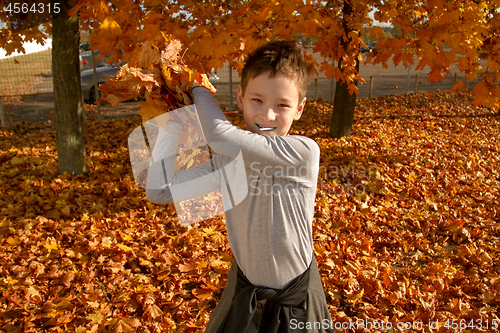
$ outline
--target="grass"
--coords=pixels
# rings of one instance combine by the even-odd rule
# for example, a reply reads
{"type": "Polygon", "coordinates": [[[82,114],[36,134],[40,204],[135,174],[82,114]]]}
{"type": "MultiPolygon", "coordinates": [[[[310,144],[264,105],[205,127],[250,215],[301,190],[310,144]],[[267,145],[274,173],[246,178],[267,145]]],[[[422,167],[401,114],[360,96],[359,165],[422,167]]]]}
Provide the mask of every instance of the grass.
{"type": "Polygon", "coordinates": [[[2,59],[0,59],[0,96],[9,96],[29,93],[33,93],[33,86],[37,83],[41,81],[41,76],[48,73],[51,68],[51,64],[52,60],[51,55],[51,49],[43,51],[2,59]]]}

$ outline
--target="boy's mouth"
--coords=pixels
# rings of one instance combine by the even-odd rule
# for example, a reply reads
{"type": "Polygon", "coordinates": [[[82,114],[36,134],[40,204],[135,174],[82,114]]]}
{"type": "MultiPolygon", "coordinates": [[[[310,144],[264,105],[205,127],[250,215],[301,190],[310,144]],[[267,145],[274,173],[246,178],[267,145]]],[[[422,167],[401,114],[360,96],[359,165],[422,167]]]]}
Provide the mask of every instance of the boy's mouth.
{"type": "Polygon", "coordinates": [[[276,127],[264,127],[256,123],[256,124],[262,132],[263,131],[271,131],[276,129],[276,127]]]}

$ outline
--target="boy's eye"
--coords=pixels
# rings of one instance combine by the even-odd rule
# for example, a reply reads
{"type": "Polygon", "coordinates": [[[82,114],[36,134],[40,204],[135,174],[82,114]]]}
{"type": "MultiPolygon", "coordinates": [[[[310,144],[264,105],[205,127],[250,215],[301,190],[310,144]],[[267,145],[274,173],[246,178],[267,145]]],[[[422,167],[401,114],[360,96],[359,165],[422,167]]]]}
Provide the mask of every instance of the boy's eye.
{"type": "Polygon", "coordinates": [[[283,107],[287,108],[290,107],[286,104],[279,104],[278,107],[283,107]]]}
{"type": "Polygon", "coordinates": [[[251,99],[254,101],[260,103],[262,103],[262,100],[257,98],[253,98],[255,99],[251,99]]]}

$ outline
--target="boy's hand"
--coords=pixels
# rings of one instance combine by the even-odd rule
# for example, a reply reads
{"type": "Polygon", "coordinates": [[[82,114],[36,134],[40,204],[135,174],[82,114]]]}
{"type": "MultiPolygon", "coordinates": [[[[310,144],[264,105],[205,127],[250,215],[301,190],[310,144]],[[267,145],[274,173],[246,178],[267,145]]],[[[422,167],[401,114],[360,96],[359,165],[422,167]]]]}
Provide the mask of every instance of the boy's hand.
{"type": "MultiPolygon", "coordinates": [[[[191,92],[191,96],[193,96],[192,93],[193,95],[193,90],[198,87],[203,87],[203,86],[199,84],[195,79],[193,82],[193,85],[190,92],[191,92]]],[[[194,97],[192,97],[192,98],[194,102],[194,97]]]]}

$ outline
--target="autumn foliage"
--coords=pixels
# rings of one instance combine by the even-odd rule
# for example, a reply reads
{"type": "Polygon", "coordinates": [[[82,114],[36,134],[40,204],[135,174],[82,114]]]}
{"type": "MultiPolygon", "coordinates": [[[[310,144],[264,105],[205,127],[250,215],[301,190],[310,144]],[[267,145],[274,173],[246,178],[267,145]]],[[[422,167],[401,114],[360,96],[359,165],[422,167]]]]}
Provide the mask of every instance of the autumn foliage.
{"type": "MultiPolygon", "coordinates": [[[[428,0],[417,2],[404,0],[375,2],[362,0],[342,1],[309,1],[291,0],[287,1],[265,0],[242,1],[231,0],[192,1],[143,0],[139,1],[119,0],[108,2],[100,0],[72,0],[71,4],[76,3],[70,14],[80,17],[82,29],[92,32],[93,49],[99,49],[101,56],[112,54],[109,61],[121,58],[135,62],[145,41],[162,51],[172,38],[179,40],[188,51],[185,58],[188,68],[204,72],[220,67],[227,61],[235,68],[241,70],[246,53],[266,41],[277,38],[290,39],[297,37],[311,38],[314,52],[319,53],[323,59],[315,68],[330,77],[347,82],[352,93],[358,92],[355,82],[364,82],[356,70],[356,60],[386,64],[391,61],[395,64],[412,65],[419,69],[429,68],[428,81],[441,81],[454,68],[458,68],[469,81],[480,80],[474,89],[475,103],[495,107],[499,107],[500,55],[499,49],[500,10],[500,0],[478,1],[471,0],[461,1],[428,0]],[[360,54],[360,46],[364,46],[362,32],[370,34],[371,39],[378,41],[375,51],[365,57],[360,54]],[[381,28],[380,23],[397,27],[397,35],[387,36],[381,28]],[[348,13],[344,11],[346,2],[350,8],[348,13]],[[332,64],[341,62],[340,68],[332,64]]],[[[51,34],[50,24],[46,23],[43,30],[36,26],[15,34],[8,25],[0,27],[0,47],[9,53],[23,49],[23,41],[36,41],[40,43],[51,34]]],[[[0,10],[0,21],[8,22],[9,18],[6,12],[0,10]]],[[[462,89],[466,81],[459,81],[454,89],[462,89]]],[[[0,0],[0,8],[4,8],[6,1],[0,0]]]]}
{"type": "MultiPolygon", "coordinates": [[[[362,319],[373,322],[420,322],[439,321],[439,332],[459,332],[451,327],[453,319],[483,329],[463,329],[468,332],[490,332],[492,321],[499,318],[500,297],[499,262],[500,234],[498,202],[500,198],[500,120],[487,109],[472,106],[472,98],[469,94],[447,91],[358,101],[352,137],[336,140],[329,138],[326,125],[332,105],[318,102],[309,103],[302,120],[294,124],[291,133],[312,137],[321,147],[321,162],[314,221],[314,247],[328,303],[334,322],[362,319]]],[[[176,214],[165,206],[151,204],[133,180],[127,149],[127,135],[142,122],[141,117],[85,124],[88,174],[75,177],[58,175],[54,131],[51,124],[18,124],[0,132],[0,261],[0,330],[6,332],[201,332],[222,292],[232,257],[228,244],[222,216],[188,227],[180,227],[176,214]]],[[[241,114],[229,114],[234,124],[243,126],[241,114]]]]}
{"type": "MultiPolygon", "coordinates": [[[[122,50],[114,58],[136,59],[144,42],[149,41],[161,51],[172,38],[180,41],[187,50],[185,61],[189,68],[207,72],[212,68],[221,68],[226,61],[240,71],[245,55],[260,44],[276,38],[291,39],[301,37],[311,38],[313,50],[321,55],[322,61],[315,64],[318,71],[347,83],[352,94],[358,92],[355,82],[364,82],[356,69],[356,60],[386,64],[391,60],[395,65],[402,63],[406,66],[412,65],[419,69],[429,68],[428,81],[441,81],[454,68],[459,68],[468,81],[480,80],[474,89],[475,103],[495,107],[499,106],[500,54],[498,49],[500,22],[500,1],[454,1],[430,0],[417,2],[404,0],[375,2],[362,0],[342,1],[282,1],[268,0],[238,1],[234,0],[188,1],[145,0],[141,1],[122,0],[109,3],[99,0],[80,0],[71,13],[79,15],[83,29],[92,31],[92,40],[103,54],[110,54],[116,50],[122,50]],[[365,46],[362,32],[368,33],[372,40],[378,40],[375,51],[365,57],[360,52],[360,46],[365,46]],[[385,35],[380,23],[397,27],[397,33],[393,36],[385,35]],[[341,64],[338,68],[334,63],[341,64]]],[[[457,82],[455,89],[463,88],[465,81],[457,82]]]]}

